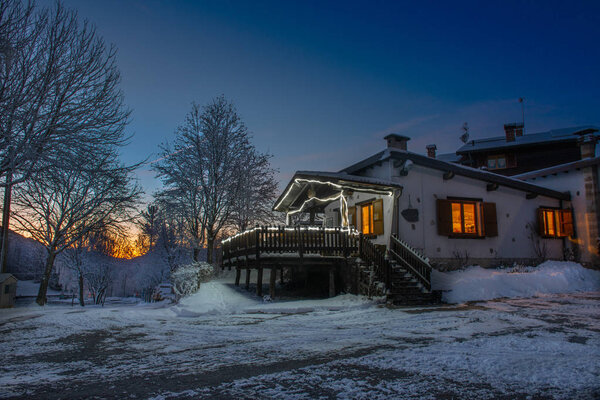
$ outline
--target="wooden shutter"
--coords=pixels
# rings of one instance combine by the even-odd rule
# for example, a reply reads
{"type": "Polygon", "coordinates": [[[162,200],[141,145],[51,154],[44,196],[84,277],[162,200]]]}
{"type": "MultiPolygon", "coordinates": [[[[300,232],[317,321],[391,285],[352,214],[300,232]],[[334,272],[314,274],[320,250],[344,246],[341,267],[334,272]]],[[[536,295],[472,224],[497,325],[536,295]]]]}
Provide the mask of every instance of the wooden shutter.
{"type": "Polygon", "coordinates": [[[560,236],[573,236],[574,232],[572,210],[569,209],[559,210],[559,216],[560,236]]]}
{"type": "Polygon", "coordinates": [[[543,237],[547,237],[545,222],[544,211],[542,208],[538,208],[538,213],[537,211],[538,217],[538,232],[539,236],[543,237]]]}
{"type": "Polygon", "coordinates": [[[517,163],[516,154],[512,153],[508,153],[510,154],[506,154],[506,167],[509,168],[513,168],[517,166],[517,163]]]}
{"type": "Polygon", "coordinates": [[[482,205],[483,223],[484,231],[482,236],[491,237],[499,236],[498,235],[497,216],[496,211],[496,207],[495,203],[486,203],[485,201],[482,205]]]}
{"type": "Polygon", "coordinates": [[[384,235],[384,216],[383,199],[378,199],[373,202],[373,234],[378,235],[384,235]]]}
{"type": "Polygon", "coordinates": [[[451,201],[442,199],[437,199],[436,206],[437,204],[437,222],[438,234],[444,236],[450,236],[452,233],[452,216],[451,201]]]}
{"type": "Polygon", "coordinates": [[[357,227],[356,220],[356,207],[354,206],[348,208],[348,213],[349,225],[356,228],[357,227]]]}

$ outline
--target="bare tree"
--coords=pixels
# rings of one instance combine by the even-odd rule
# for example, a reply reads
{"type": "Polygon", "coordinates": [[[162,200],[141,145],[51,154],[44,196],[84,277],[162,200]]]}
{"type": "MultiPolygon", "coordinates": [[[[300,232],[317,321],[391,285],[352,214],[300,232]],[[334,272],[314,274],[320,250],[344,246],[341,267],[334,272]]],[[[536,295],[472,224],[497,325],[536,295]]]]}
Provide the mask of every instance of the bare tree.
{"type": "Polygon", "coordinates": [[[158,237],[158,206],[155,204],[149,204],[145,210],[141,211],[136,223],[140,230],[138,242],[138,248],[140,249],[140,253],[145,253],[155,248],[158,237]]]}
{"type": "Polygon", "coordinates": [[[24,6],[19,0],[9,0],[0,2],[0,45],[2,56],[2,67],[0,71],[0,187],[5,187],[2,229],[3,236],[1,263],[5,265],[12,187],[27,180],[33,174],[50,163],[60,159],[64,147],[78,148],[82,151],[93,151],[96,146],[108,143],[118,144],[123,141],[123,130],[131,113],[124,106],[122,94],[118,87],[120,76],[116,64],[116,51],[114,47],[108,47],[88,22],[79,23],[76,12],[66,9],[59,3],[51,10],[46,9],[36,12],[31,4],[24,6]]]}
{"type": "Polygon", "coordinates": [[[107,226],[115,226],[129,220],[140,196],[140,189],[133,181],[132,172],[135,167],[124,167],[116,163],[116,154],[109,152],[103,154],[98,151],[86,157],[65,159],[62,165],[51,165],[39,173],[35,180],[29,180],[15,189],[15,218],[18,230],[25,232],[46,247],[47,255],[46,264],[37,299],[39,305],[45,304],[48,281],[57,255],[90,233],[107,226]]]}
{"type": "Polygon", "coordinates": [[[238,182],[237,194],[234,198],[230,219],[232,226],[238,231],[243,231],[257,224],[273,223],[276,219],[272,209],[276,196],[278,185],[274,177],[276,171],[270,166],[270,156],[267,154],[261,154],[253,150],[246,154],[246,161],[243,168],[240,172],[240,178],[238,182]]]}

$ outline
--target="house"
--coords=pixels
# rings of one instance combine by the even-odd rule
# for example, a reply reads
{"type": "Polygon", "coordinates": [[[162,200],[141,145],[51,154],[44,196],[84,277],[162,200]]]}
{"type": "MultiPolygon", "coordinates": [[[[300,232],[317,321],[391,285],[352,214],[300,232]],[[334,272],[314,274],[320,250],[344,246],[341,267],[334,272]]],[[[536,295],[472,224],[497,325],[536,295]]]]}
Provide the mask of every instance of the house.
{"type": "Polygon", "coordinates": [[[582,126],[566,128],[528,134],[524,134],[524,125],[520,123],[504,124],[505,135],[469,141],[456,151],[456,156],[451,155],[444,155],[446,161],[455,162],[476,168],[484,168],[498,174],[511,176],[579,160],[581,158],[579,142],[587,136],[594,135],[598,132],[598,128],[594,126],[582,126]]]}
{"type": "MultiPolygon", "coordinates": [[[[352,292],[361,292],[367,286],[362,273],[367,270],[384,284],[390,299],[398,304],[435,298],[429,275],[432,268],[447,269],[475,263],[485,266],[518,263],[531,264],[543,259],[563,259],[566,254],[575,254],[577,246],[575,227],[580,228],[578,202],[573,202],[569,189],[560,185],[539,185],[527,179],[507,176],[411,152],[407,150],[408,137],[392,134],[385,137],[387,148],[338,172],[297,171],[274,205],[274,210],[286,213],[286,227],[260,227],[239,234],[223,242],[224,264],[237,269],[236,283],[239,283],[241,269],[246,269],[246,287],[252,269],[257,269],[257,289],[262,286],[262,268],[271,269],[271,290],[273,295],[275,270],[318,267],[329,269],[330,294],[334,294],[340,285],[352,292]],[[305,213],[312,222],[317,214],[321,216],[326,226],[301,227],[291,225],[293,217],[305,213]]],[[[589,140],[585,146],[595,146],[595,140],[589,140]]]]}
{"type": "Polygon", "coordinates": [[[15,300],[17,283],[17,279],[11,274],[7,273],[0,273],[0,308],[10,308],[14,306],[15,300]]]}

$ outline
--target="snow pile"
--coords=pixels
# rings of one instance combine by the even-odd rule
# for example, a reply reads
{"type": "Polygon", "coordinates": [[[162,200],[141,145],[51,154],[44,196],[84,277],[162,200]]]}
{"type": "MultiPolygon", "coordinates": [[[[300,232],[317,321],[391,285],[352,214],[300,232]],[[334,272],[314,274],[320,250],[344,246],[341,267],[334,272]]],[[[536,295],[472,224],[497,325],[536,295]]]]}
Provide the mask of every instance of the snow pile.
{"type": "Polygon", "coordinates": [[[173,311],[179,316],[186,317],[192,317],[199,316],[203,314],[224,314],[240,312],[246,307],[255,306],[260,303],[259,299],[253,299],[248,297],[219,281],[210,281],[212,282],[203,283],[197,293],[182,299],[178,306],[173,307],[173,311]]]}
{"type": "Polygon", "coordinates": [[[348,294],[343,294],[332,298],[322,299],[302,299],[290,301],[271,301],[269,296],[265,296],[264,300],[241,288],[237,288],[232,284],[233,274],[224,274],[220,278],[202,284],[196,293],[181,299],[179,303],[171,308],[176,315],[182,317],[195,317],[208,314],[247,314],[251,313],[272,314],[295,314],[316,311],[334,311],[369,307],[377,302],[364,297],[348,294]]]}
{"type": "Polygon", "coordinates": [[[570,262],[547,261],[536,267],[526,267],[518,270],[514,269],[485,269],[478,266],[473,266],[461,271],[441,272],[434,270],[432,274],[432,287],[436,290],[444,290],[443,300],[449,303],[459,303],[467,301],[487,300],[505,297],[513,298],[518,297],[528,297],[548,293],[567,293],[583,291],[600,291],[600,271],[587,269],[576,263],[570,262]]]}

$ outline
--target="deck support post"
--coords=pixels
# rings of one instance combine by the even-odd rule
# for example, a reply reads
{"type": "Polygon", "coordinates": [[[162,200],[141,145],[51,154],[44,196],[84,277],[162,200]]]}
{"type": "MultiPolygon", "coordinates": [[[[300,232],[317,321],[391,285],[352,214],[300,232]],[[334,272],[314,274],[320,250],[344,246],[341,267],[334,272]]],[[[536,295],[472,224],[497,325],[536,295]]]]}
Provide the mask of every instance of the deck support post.
{"type": "Polygon", "coordinates": [[[272,300],[273,299],[275,298],[275,289],[276,281],[277,269],[275,268],[271,268],[270,273],[270,277],[269,294],[272,300]]]}
{"type": "Polygon", "coordinates": [[[263,272],[263,268],[261,267],[258,268],[257,281],[257,285],[256,292],[257,296],[262,297],[262,284],[263,272]]]}
{"type": "Polygon", "coordinates": [[[333,267],[329,269],[329,297],[334,297],[335,295],[335,270],[333,267]]]}
{"type": "Polygon", "coordinates": [[[240,282],[241,271],[239,267],[236,267],[236,273],[235,282],[235,286],[239,286],[240,282]]]}
{"type": "Polygon", "coordinates": [[[250,278],[251,270],[250,268],[246,268],[246,274],[245,289],[248,290],[249,290],[250,282],[250,278]]]}
{"type": "Polygon", "coordinates": [[[284,283],[284,269],[282,266],[280,269],[280,284],[283,285],[284,283]]]}

